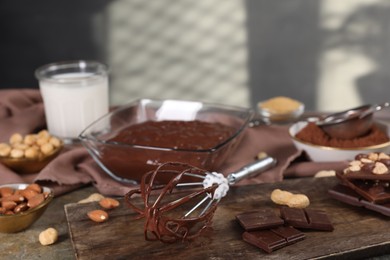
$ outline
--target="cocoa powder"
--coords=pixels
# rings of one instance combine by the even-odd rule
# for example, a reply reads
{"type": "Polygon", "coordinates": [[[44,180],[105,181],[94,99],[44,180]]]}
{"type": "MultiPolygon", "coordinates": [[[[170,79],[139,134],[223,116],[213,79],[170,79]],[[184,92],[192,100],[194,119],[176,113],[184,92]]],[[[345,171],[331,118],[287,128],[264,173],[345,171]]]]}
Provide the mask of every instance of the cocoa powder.
{"type": "Polygon", "coordinates": [[[381,144],[389,141],[388,135],[381,129],[377,125],[373,125],[370,131],[364,136],[352,139],[341,139],[333,138],[328,135],[318,126],[314,123],[308,123],[301,131],[297,133],[295,137],[300,140],[307,143],[324,146],[342,148],[353,148],[364,147],[381,144]]]}

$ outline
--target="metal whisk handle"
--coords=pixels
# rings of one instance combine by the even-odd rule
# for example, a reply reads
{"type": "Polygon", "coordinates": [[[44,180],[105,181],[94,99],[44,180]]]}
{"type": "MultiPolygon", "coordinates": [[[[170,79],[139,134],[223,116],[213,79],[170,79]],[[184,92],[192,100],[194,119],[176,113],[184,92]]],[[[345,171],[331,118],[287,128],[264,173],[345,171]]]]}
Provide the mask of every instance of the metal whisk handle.
{"type": "Polygon", "coordinates": [[[241,180],[245,178],[257,176],[255,175],[259,174],[259,173],[271,168],[272,167],[277,163],[277,160],[274,158],[268,156],[264,158],[263,158],[245,166],[236,172],[229,174],[227,177],[230,186],[241,180]]]}

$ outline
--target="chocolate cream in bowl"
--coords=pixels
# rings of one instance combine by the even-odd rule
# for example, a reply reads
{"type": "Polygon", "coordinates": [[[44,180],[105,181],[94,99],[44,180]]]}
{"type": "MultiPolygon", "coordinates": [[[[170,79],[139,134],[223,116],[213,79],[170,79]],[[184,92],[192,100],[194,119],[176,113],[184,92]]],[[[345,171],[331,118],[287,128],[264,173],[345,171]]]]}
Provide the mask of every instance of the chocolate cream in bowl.
{"type": "MultiPolygon", "coordinates": [[[[209,170],[214,170],[221,165],[226,158],[229,150],[234,149],[239,142],[239,138],[235,138],[236,128],[215,122],[214,123],[196,120],[192,121],[184,121],[166,120],[164,121],[148,121],[128,126],[119,131],[116,135],[107,141],[108,145],[103,148],[101,159],[103,164],[113,173],[118,177],[139,182],[144,174],[154,169],[163,162],[181,162],[209,170]]],[[[159,181],[162,183],[168,183],[169,179],[161,177],[159,181]]]]}

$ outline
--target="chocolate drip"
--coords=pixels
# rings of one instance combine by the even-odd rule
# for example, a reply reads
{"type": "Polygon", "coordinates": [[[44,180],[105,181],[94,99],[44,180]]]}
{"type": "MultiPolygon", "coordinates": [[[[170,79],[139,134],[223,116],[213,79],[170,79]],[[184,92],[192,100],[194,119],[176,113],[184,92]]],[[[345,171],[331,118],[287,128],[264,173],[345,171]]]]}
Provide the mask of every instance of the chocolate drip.
{"type": "Polygon", "coordinates": [[[212,218],[217,207],[217,200],[212,200],[213,194],[218,186],[216,185],[206,188],[201,184],[195,189],[180,187],[187,174],[196,175],[200,176],[199,179],[200,184],[207,173],[206,171],[183,163],[168,162],[145,174],[142,178],[141,183],[139,188],[130,191],[125,195],[125,199],[131,209],[138,213],[138,218],[145,218],[144,230],[145,240],[159,240],[163,242],[171,243],[180,240],[190,240],[199,236],[204,229],[211,225],[212,218]],[[194,205],[207,196],[212,205],[204,212],[200,212],[196,210],[188,216],[184,216],[194,205]],[[167,175],[172,176],[167,184],[163,185],[154,184],[158,177],[158,175],[167,175]],[[136,193],[140,195],[143,203],[142,207],[137,206],[134,202],[136,193]]]}

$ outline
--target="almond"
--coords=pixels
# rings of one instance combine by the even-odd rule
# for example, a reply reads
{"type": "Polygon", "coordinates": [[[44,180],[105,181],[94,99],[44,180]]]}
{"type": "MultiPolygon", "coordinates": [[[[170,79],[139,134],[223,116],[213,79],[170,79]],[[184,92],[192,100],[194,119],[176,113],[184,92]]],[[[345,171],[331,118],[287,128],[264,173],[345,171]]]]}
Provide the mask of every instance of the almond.
{"type": "Polygon", "coordinates": [[[108,220],[108,213],[102,210],[91,210],[93,211],[89,211],[87,214],[90,219],[95,222],[100,222],[98,223],[104,222],[108,220]]]}
{"type": "Polygon", "coordinates": [[[120,203],[119,202],[118,200],[111,198],[104,198],[99,201],[100,206],[106,209],[112,209],[118,207],[120,203]]]}

